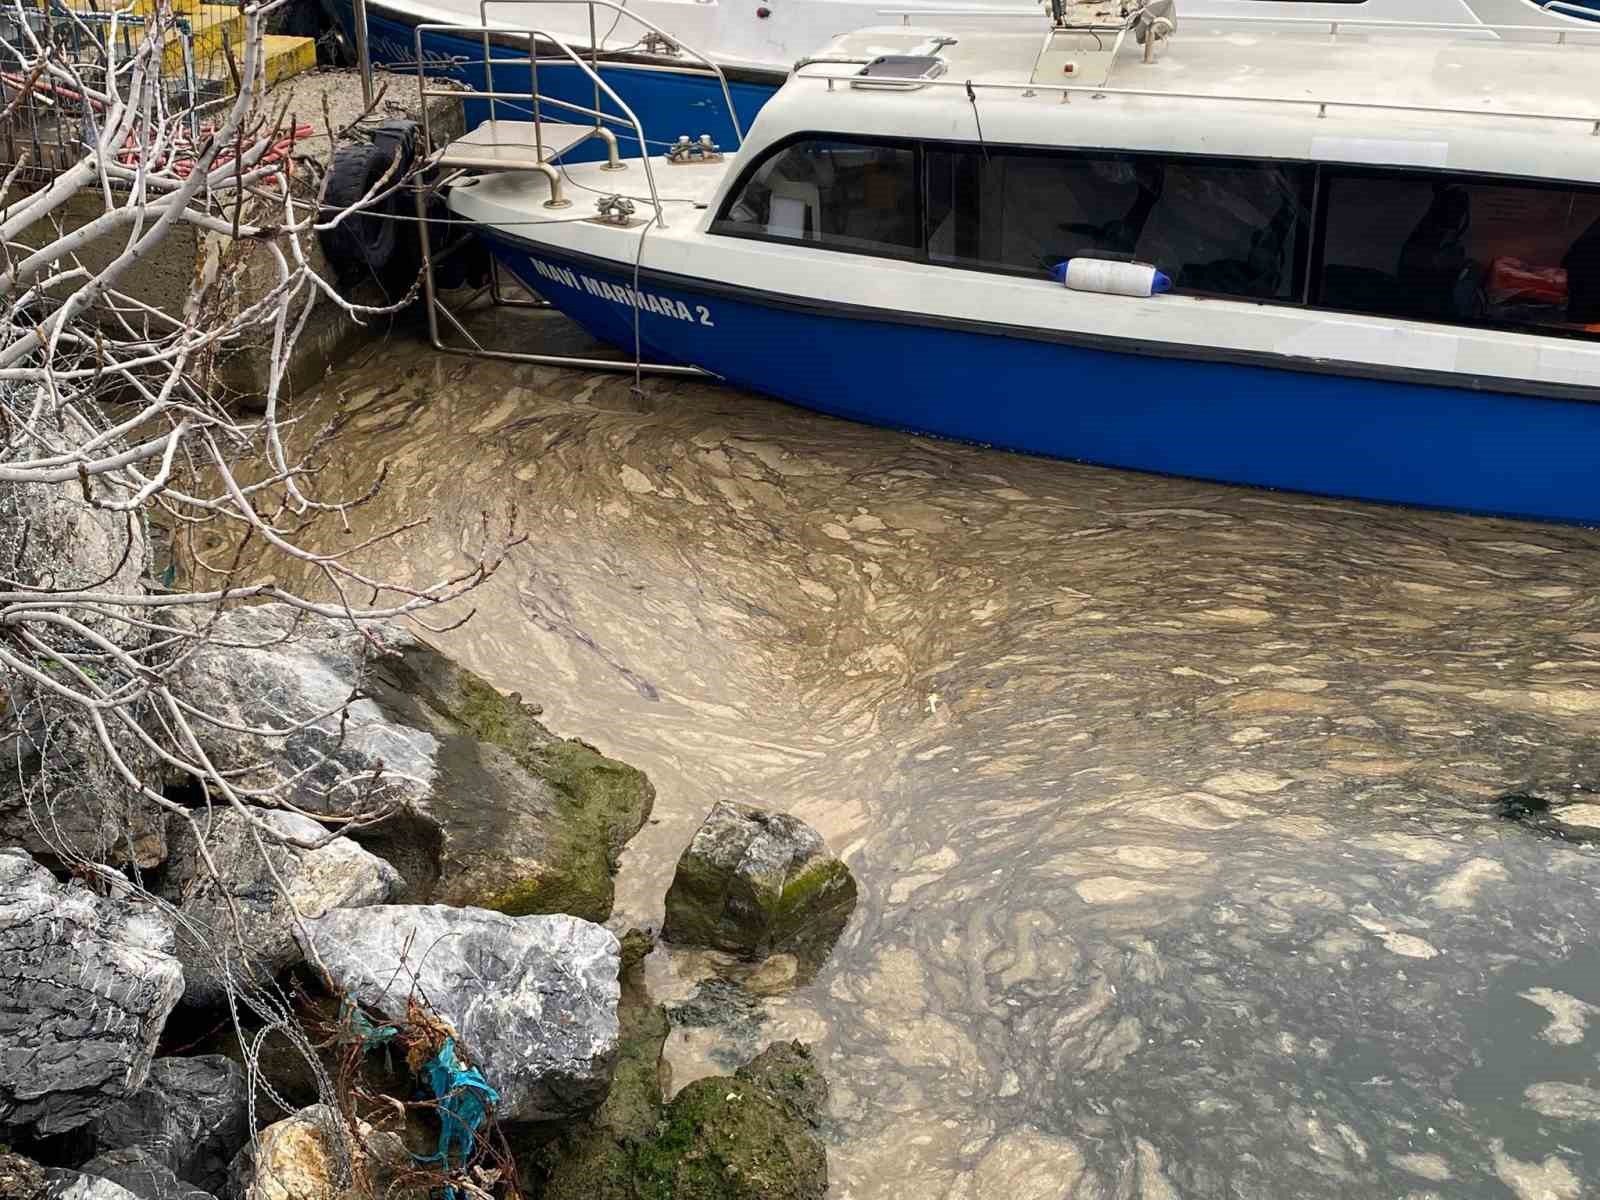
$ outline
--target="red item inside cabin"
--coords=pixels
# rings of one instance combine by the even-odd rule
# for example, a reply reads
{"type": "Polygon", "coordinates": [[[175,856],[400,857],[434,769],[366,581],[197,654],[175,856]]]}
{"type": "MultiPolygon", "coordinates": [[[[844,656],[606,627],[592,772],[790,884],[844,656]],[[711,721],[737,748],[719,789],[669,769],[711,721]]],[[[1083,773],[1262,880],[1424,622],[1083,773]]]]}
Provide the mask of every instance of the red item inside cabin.
{"type": "Polygon", "coordinates": [[[1498,257],[1491,262],[1486,289],[1489,302],[1495,305],[1532,305],[1565,308],[1568,302],[1568,272],[1560,267],[1535,266],[1515,257],[1498,257]]]}

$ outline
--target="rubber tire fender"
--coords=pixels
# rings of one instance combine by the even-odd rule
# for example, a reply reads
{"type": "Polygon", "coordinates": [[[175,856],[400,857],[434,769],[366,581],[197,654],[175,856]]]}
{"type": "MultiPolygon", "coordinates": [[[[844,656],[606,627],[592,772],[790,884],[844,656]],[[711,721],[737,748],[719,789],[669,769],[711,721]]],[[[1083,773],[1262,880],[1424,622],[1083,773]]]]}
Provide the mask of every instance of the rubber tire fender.
{"type": "Polygon", "coordinates": [[[324,186],[320,220],[329,221],[339,212],[355,204],[387,178],[388,195],[365,210],[348,215],[338,225],[320,232],[321,248],[335,271],[347,283],[373,279],[391,301],[403,296],[415,281],[419,262],[414,222],[394,218],[412,216],[410,189],[394,186],[406,179],[414,152],[412,122],[396,122],[379,128],[372,143],[343,146],[335,152],[324,186]]]}

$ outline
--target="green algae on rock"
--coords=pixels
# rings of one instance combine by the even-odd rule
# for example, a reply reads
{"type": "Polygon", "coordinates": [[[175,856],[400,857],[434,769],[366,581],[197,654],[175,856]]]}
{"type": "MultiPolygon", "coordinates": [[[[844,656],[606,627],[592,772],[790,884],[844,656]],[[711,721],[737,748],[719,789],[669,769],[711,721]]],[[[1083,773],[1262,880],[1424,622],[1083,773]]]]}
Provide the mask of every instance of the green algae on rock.
{"type": "Polygon", "coordinates": [[[808,1123],[787,1101],[758,1084],[737,1076],[701,1078],[685,1087],[669,1105],[662,1133],[638,1156],[634,1194],[649,1200],[820,1200],[827,1192],[827,1164],[824,1150],[808,1123]]]}
{"type": "Polygon", "coordinates": [[[623,1057],[634,1056],[628,1069],[620,1066],[613,1093],[588,1129],[568,1139],[556,1155],[542,1195],[547,1200],[822,1200],[828,1189],[826,1153],[815,1131],[828,1090],[805,1045],[775,1043],[732,1076],[705,1077],[686,1086],[663,1110],[657,1098],[647,1127],[640,1102],[656,1078],[648,1051],[652,1042],[658,1055],[667,1027],[659,1006],[635,1011],[637,1041],[625,1029],[623,1057]]]}
{"type": "Polygon", "coordinates": [[[614,895],[612,878],[622,846],[642,827],[653,806],[654,789],[642,772],[605,756],[586,742],[557,738],[537,718],[537,709],[501,692],[422,642],[412,641],[371,664],[366,693],[393,719],[430,731],[440,742],[435,761],[440,771],[426,803],[429,815],[441,830],[436,877],[424,892],[436,903],[487,908],[513,916],[565,913],[601,923],[610,915],[614,895]]]}
{"type": "Polygon", "coordinates": [[[857,888],[848,868],[830,852],[821,836],[798,818],[724,800],[714,807],[681,857],[666,902],[665,940],[687,944],[702,945],[756,959],[780,952],[795,954],[805,974],[814,973],[846,924],[856,902],[857,888]]]}
{"type": "Polygon", "coordinates": [[[632,929],[622,939],[624,958],[618,1014],[620,1033],[616,1066],[609,1094],[589,1117],[563,1127],[528,1160],[528,1192],[545,1200],[821,1200],[827,1189],[826,1154],[815,1133],[829,1091],[806,1046],[799,1043],[775,1043],[731,1075],[691,1082],[669,1105],[662,1101],[670,1085],[662,1052],[671,1024],[665,1008],[651,1000],[644,987],[641,952],[650,949],[648,936],[632,929]]]}
{"type": "Polygon", "coordinates": [[[361,819],[348,835],[397,868],[404,880],[395,901],[488,908],[513,916],[565,913],[601,923],[610,915],[614,895],[612,872],[623,844],[641,828],[653,806],[654,790],[643,774],[580,742],[557,738],[516,695],[506,696],[396,623],[373,624],[362,631],[282,604],[246,605],[223,614],[208,642],[184,661],[182,686],[207,698],[216,718],[198,734],[211,761],[253,787],[278,788],[307,814],[354,814],[361,819]],[[251,714],[264,711],[297,728],[285,739],[256,734],[251,714]]]}
{"type": "Polygon", "coordinates": [[[641,934],[634,929],[622,938],[623,966],[618,1014],[620,1030],[616,1066],[608,1096],[590,1117],[562,1130],[554,1142],[543,1148],[539,1158],[546,1177],[543,1188],[529,1189],[546,1200],[606,1200],[611,1197],[632,1199],[635,1160],[642,1146],[654,1139],[663,1108],[664,1085],[662,1048],[670,1028],[665,1008],[652,1002],[644,990],[640,969],[641,934]]]}

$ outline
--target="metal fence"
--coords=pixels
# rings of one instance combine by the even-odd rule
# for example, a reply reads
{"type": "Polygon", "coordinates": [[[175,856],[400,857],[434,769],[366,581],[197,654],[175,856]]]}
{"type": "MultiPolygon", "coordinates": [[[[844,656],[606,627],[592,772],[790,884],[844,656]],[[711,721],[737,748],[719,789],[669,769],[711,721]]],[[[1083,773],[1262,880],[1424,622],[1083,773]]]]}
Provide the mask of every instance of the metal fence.
{"type": "Polygon", "coordinates": [[[144,5],[136,10],[97,11],[47,0],[31,4],[17,0],[0,7],[0,168],[21,186],[46,182],[81,158],[106,105],[99,96],[114,90],[107,85],[128,78],[137,51],[154,31],[162,45],[149,59],[166,114],[183,114],[192,138],[199,139],[200,111],[207,101],[232,92],[234,27],[228,18],[201,7],[188,14],[144,5]]]}

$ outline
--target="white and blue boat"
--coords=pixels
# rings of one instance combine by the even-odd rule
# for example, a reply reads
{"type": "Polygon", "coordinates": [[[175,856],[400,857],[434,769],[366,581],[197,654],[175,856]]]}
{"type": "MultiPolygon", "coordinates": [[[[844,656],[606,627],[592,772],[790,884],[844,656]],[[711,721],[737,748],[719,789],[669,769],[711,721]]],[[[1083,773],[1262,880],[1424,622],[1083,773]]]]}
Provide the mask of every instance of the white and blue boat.
{"type": "Polygon", "coordinates": [[[1090,463],[1313,493],[1600,525],[1600,51],[1588,39],[1458,23],[1185,21],[1180,34],[1169,0],[1133,8],[1074,3],[1033,27],[933,16],[848,33],[796,67],[733,152],[649,155],[456,177],[448,207],[475,224],[503,267],[594,334],[646,359],[692,365],[734,384],[845,418],[1090,463]]]}
{"type": "MultiPolygon", "coordinates": [[[[322,0],[353,44],[363,14],[369,58],[375,65],[408,68],[422,61],[434,74],[453,77],[480,92],[529,90],[526,51],[518,34],[534,23],[583,56],[598,55],[602,76],[623,102],[674,137],[708,135],[721,146],[736,146],[739,133],[714,82],[697,70],[684,48],[691,43],[724,73],[740,120],[745,127],[783,84],[794,61],[843,32],[914,14],[981,15],[985,20],[1038,21],[1042,7],[1019,0],[943,0],[932,8],[895,7],[894,0],[633,0],[600,15],[580,0],[368,0],[322,0]],[[486,39],[468,27],[496,30],[486,39]]],[[[1193,0],[1185,9],[1186,22],[1196,29],[1211,17],[1259,22],[1275,18],[1407,22],[1581,28],[1586,20],[1600,20],[1600,0],[1193,0]]],[[[539,85],[544,97],[585,103],[588,79],[558,62],[550,62],[539,85]]],[[[469,128],[489,116],[486,105],[471,104],[467,112],[469,128]]]]}

